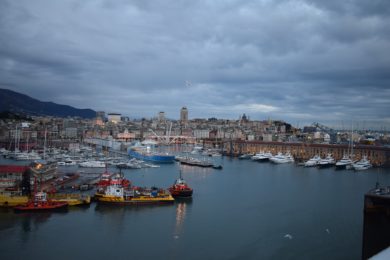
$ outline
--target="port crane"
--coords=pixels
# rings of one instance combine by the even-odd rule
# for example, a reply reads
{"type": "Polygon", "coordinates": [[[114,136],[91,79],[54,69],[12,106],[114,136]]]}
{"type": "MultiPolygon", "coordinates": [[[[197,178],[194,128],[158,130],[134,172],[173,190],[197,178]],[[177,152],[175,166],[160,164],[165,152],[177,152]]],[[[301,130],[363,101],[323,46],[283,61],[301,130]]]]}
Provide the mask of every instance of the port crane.
{"type": "Polygon", "coordinates": [[[318,129],[319,129],[324,132],[328,134],[329,134],[330,138],[330,143],[336,143],[337,141],[337,132],[335,130],[331,128],[321,124],[317,122],[313,122],[312,125],[313,126],[314,126],[318,129]]]}

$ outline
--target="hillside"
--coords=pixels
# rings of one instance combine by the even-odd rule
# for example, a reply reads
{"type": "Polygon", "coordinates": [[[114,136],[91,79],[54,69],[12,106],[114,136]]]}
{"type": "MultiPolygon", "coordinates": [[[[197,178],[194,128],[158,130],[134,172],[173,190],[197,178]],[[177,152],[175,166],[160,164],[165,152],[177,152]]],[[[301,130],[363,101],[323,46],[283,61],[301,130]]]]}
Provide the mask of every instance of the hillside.
{"type": "Polygon", "coordinates": [[[6,89],[0,89],[0,112],[9,111],[15,113],[20,113],[28,115],[43,116],[47,116],[66,117],[70,116],[73,117],[92,118],[96,116],[96,111],[89,109],[80,109],[76,108],[66,105],[57,104],[52,102],[43,102],[23,94],[6,89]]]}

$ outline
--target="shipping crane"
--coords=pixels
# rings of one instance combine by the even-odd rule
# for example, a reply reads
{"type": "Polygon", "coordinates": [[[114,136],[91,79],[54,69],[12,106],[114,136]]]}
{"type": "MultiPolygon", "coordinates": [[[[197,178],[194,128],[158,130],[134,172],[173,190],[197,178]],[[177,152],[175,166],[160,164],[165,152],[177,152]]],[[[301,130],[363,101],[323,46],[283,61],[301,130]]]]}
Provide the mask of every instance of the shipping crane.
{"type": "Polygon", "coordinates": [[[324,132],[328,134],[329,134],[330,138],[330,143],[337,143],[337,132],[333,129],[324,125],[321,124],[317,122],[313,122],[312,125],[324,132]]]}

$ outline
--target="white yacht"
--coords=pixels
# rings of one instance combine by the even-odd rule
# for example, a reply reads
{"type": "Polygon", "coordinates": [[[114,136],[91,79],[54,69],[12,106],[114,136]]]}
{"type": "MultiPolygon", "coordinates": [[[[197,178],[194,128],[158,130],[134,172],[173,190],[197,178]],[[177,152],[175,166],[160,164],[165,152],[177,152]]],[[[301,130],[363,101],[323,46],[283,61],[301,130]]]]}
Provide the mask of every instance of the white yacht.
{"type": "Polygon", "coordinates": [[[20,161],[28,161],[41,160],[42,158],[36,152],[32,151],[30,152],[22,152],[16,155],[14,159],[20,161]]]}
{"type": "Polygon", "coordinates": [[[242,160],[243,159],[250,159],[254,156],[253,155],[248,153],[249,154],[243,154],[238,157],[238,159],[242,160]]]}
{"type": "Polygon", "coordinates": [[[364,156],[361,160],[357,162],[352,164],[354,170],[361,171],[359,170],[364,170],[368,169],[372,167],[372,165],[369,160],[368,160],[366,156],[364,156]]]}
{"type": "Polygon", "coordinates": [[[285,155],[279,152],[278,154],[269,158],[270,161],[277,164],[288,163],[294,162],[294,159],[290,153],[285,154],[285,155]]]}
{"type": "Polygon", "coordinates": [[[89,168],[105,168],[106,166],[105,162],[99,161],[85,161],[87,162],[83,162],[79,164],[80,167],[89,168]]]}
{"type": "Polygon", "coordinates": [[[344,155],[341,160],[337,161],[335,165],[336,167],[336,169],[349,169],[351,168],[353,163],[352,159],[348,155],[344,155]]]}
{"type": "Polygon", "coordinates": [[[0,148],[0,155],[6,156],[7,155],[11,152],[10,151],[4,148],[0,148]]]}
{"type": "Polygon", "coordinates": [[[251,159],[256,161],[263,162],[270,160],[270,159],[272,156],[273,155],[269,152],[260,152],[253,156],[252,157],[251,159]]]}
{"type": "Polygon", "coordinates": [[[77,162],[73,160],[69,159],[66,160],[58,162],[57,163],[58,166],[73,166],[77,165],[77,162]]]}
{"type": "Polygon", "coordinates": [[[335,165],[335,160],[332,156],[331,154],[328,154],[326,158],[322,159],[318,162],[318,167],[322,168],[331,167],[335,165]]]}
{"type": "Polygon", "coordinates": [[[304,163],[304,166],[307,167],[312,167],[317,166],[317,165],[321,159],[322,158],[318,155],[316,155],[304,163]]]}

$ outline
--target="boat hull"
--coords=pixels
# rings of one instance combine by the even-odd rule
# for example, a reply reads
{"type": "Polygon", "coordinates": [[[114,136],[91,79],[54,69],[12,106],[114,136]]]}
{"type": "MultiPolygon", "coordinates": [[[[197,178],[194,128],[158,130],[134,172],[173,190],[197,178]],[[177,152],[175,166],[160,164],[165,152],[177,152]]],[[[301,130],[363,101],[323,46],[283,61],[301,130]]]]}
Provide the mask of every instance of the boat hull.
{"type": "Polygon", "coordinates": [[[179,192],[177,193],[173,192],[171,193],[172,197],[177,198],[190,198],[192,197],[192,193],[194,192],[190,191],[192,192],[179,192]]]}
{"type": "Polygon", "coordinates": [[[41,205],[39,204],[36,206],[32,204],[22,205],[13,207],[16,212],[23,212],[27,211],[32,212],[49,211],[58,210],[66,210],[68,205],[68,203],[64,202],[57,202],[49,205],[41,205]]]}
{"type": "Polygon", "coordinates": [[[55,194],[49,196],[50,199],[55,202],[64,202],[68,204],[70,206],[89,205],[91,202],[91,197],[78,194],[55,194]]]}
{"type": "Polygon", "coordinates": [[[346,167],[350,165],[348,164],[336,164],[335,166],[336,170],[344,170],[348,168],[346,167]]]}
{"type": "Polygon", "coordinates": [[[136,151],[130,149],[127,154],[131,157],[141,160],[148,161],[156,163],[174,163],[175,159],[175,156],[169,155],[148,154],[143,154],[136,151]]]}
{"type": "Polygon", "coordinates": [[[183,160],[181,160],[180,163],[185,165],[201,167],[206,168],[215,166],[212,163],[200,161],[183,160]]]}
{"type": "Polygon", "coordinates": [[[25,204],[28,202],[28,196],[18,196],[6,195],[2,194],[1,196],[0,194],[0,206],[5,207],[13,207],[18,205],[25,204]]]}
{"type": "Polygon", "coordinates": [[[156,197],[147,197],[143,196],[136,198],[132,198],[126,199],[122,197],[105,196],[103,195],[104,196],[99,196],[96,198],[97,202],[106,204],[119,205],[143,205],[164,204],[170,204],[174,202],[174,198],[172,196],[156,197]]]}
{"type": "Polygon", "coordinates": [[[171,193],[172,197],[177,198],[187,198],[192,197],[193,191],[192,189],[184,190],[177,190],[170,188],[169,191],[171,193]]]}
{"type": "Polygon", "coordinates": [[[320,168],[329,168],[335,166],[335,164],[327,163],[329,164],[319,164],[317,165],[319,169],[320,168]]]}
{"type": "Polygon", "coordinates": [[[259,158],[254,161],[261,162],[269,162],[270,160],[269,159],[271,158],[259,158]]]}

